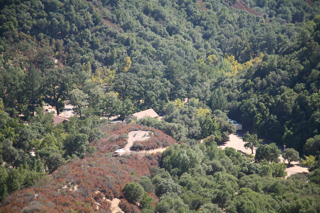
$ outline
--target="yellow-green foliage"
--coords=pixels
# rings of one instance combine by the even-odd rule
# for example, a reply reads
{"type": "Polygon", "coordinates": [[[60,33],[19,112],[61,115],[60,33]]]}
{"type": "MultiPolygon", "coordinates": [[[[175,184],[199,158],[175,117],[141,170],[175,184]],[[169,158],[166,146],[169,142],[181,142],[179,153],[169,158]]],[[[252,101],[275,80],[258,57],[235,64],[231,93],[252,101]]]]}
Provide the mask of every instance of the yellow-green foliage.
{"type": "Polygon", "coordinates": [[[311,155],[307,156],[304,155],[305,159],[306,158],[305,160],[301,159],[301,163],[304,167],[305,166],[311,167],[315,162],[315,156],[311,155]]]}
{"type": "Polygon", "coordinates": [[[103,85],[107,84],[108,85],[112,85],[114,81],[116,71],[115,70],[111,70],[105,66],[104,67],[100,67],[96,70],[95,74],[91,75],[91,80],[94,82],[100,84],[98,85],[103,85]]]}
{"type": "Polygon", "coordinates": [[[201,107],[200,107],[197,112],[196,115],[197,117],[209,115],[210,114],[210,110],[208,109],[204,109],[201,107]]]}
{"type": "Polygon", "coordinates": [[[216,55],[212,54],[213,55],[209,55],[206,60],[206,62],[208,65],[211,64],[216,64],[218,61],[218,59],[216,55]]]}
{"type": "Polygon", "coordinates": [[[175,103],[177,108],[179,109],[184,106],[184,103],[181,99],[177,98],[179,99],[174,100],[174,104],[175,103]]]}
{"type": "Polygon", "coordinates": [[[128,55],[125,59],[124,65],[122,66],[121,71],[124,72],[128,72],[129,68],[130,69],[132,62],[129,56],[128,55]]]}
{"type": "MultiPolygon", "coordinates": [[[[232,76],[236,75],[243,70],[247,69],[256,64],[262,61],[264,54],[261,53],[259,56],[254,58],[249,61],[246,62],[242,64],[237,61],[233,55],[231,55],[225,54],[225,58],[224,59],[225,63],[229,62],[231,66],[231,73],[226,73],[227,76],[232,76]]],[[[225,69],[224,71],[226,71],[225,69]]]]}

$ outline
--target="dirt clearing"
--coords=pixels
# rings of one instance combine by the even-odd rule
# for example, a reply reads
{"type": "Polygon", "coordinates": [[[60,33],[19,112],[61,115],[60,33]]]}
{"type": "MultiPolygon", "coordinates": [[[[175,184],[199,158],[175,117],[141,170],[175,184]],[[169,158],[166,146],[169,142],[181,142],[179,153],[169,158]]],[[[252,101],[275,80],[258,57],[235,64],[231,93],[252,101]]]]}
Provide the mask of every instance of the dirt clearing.
{"type": "MultiPolygon", "coordinates": [[[[236,149],[237,150],[239,150],[244,153],[251,154],[251,149],[246,149],[244,146],[245,142],[241,139],[243,138],[235,134],[230,134],[232,135],[229,135],[230,140],[221,145],[219,145],[217,146],[223,149],[224,149],[227,147],[232,147],[236,149]]],[[[287,174],[286,178],[293,174],[300,173],[309,173],[308,168],[300,166],[300,162],[291,162],[291,167],[286,168],[287,174]]],[[[285,163],[284,160],[280,154],[279,160],[280,158],[280,161],[285,163]]],[[[255,155],[256,148],[254,148],[254,153],[255,155]]]]}

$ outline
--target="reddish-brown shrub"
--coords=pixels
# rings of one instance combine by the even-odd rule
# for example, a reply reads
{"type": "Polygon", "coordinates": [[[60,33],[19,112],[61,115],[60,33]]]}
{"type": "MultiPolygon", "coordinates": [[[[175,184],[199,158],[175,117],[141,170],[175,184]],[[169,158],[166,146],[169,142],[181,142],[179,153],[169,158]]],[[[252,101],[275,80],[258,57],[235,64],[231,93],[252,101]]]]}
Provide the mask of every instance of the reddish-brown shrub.
{"type": "MultiPolygon", "coordinates": [[[[15,192],[3,200],[0,206],[0,212],[20,212],[27,206],[29,211],[39,209],[43,212],[63,212],[67,209],[69,210],[73,209],[79,212],[90,212],[95,211],[96,205],[94,199],[100,202],[99,211],[109,211],[110,207],[108,203],[101,201],[101,195],[98,195],[94,192],[99,191],[108,199],[112,200],[114,197],[119,198],[123,197],[122,190],[126,183],[135,181],[142,176],[151,176],[149,171],[152,167],[159,166],[160,154],[145,157],[141,155],[132,155],[117,157],[106,156],[106,152],[110,152],[112,146],[121,144],[125,138],[119,138],[113,142],[108,139],[102,139],[93,143],[99,150],[97,155],[80,160],[73,160],[58,169],[49,176],[51,177],[46,179],[46,184],[38,184],[33,188],[28,188],[15,192]]],[[[140,125],[116,125],[116,127],[110,127],[108,131],[113,131],[110,135],[121,135],[130,133],[132,127],[140,129],[140,125]]],[[[155,144],[157,139],[163,144],[165,143],[161,140],[175,141],[171,138],[160,131],[148,127],[144,127],[147,131],[151,131],[157,136],[153,136],[148,140],[155,144]]],[[[124,204],[124,208],[129,208],[128,212],[140,212],[136,206],[124,204]]]]}
{"type": "Polygon", "coordinates": [[[123,199],[121,199],[119,205],[119,206],[121,209],[122,210],[126,213],[139,213],[140,211],[138,207],[134,205],[129,203],[127,200],[123,199]]]}

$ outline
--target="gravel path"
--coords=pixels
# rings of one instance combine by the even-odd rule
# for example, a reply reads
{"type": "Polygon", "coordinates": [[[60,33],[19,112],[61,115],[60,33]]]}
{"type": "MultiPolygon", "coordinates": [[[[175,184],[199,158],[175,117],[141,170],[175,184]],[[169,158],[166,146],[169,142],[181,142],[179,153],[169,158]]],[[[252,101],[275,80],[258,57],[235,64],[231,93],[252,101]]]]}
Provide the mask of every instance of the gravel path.
{"type": "MultiPolygon", "coordinates": [[[[235,134],[231,134],[230,136],[229,134],[230,139],[222,145],[219,145],[220,148],[224,149],[227,147],[232,147],[236,149],[236,150],[240,150],[245,153],[251,154],[251,149],[246,149],[244,146],[245,142],[241,139],[243,138],[235,134]]],[[[300,166],[300,162],[291,162],[291,164],[292,166],[287,168],[286,171],[287,171],[287,175],[286,178],[293,174],[300,173],[309,173],[308,168],[300,166]]],[[[280,158],[279,156],[281,162],[284,162],[284,160],[281,155],[280,158]]],[[[255,153],[256,147],[254,150],[254,155],[255,153]]]]}

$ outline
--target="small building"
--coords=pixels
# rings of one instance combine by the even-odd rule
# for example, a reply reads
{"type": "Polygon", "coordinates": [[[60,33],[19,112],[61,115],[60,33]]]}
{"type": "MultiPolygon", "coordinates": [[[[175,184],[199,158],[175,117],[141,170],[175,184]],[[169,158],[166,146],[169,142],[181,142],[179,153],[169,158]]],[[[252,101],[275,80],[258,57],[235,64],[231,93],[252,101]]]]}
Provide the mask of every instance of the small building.
{"type": "Polygon", "coordinates": [[[152,109],[147,109],[147,110],[139,112],[132,114],[133,116],[137,117],[137,121],[138,120],[145,117],[159,118],[159,115],[152,109]]]}
{"type": "Polygon", "coordinates": [[[242,124],[241,124],[234,120],[230,119],[228,120],[235,126],[236,130],[236,131],[241,130],[242,130],[242,124]]]}

